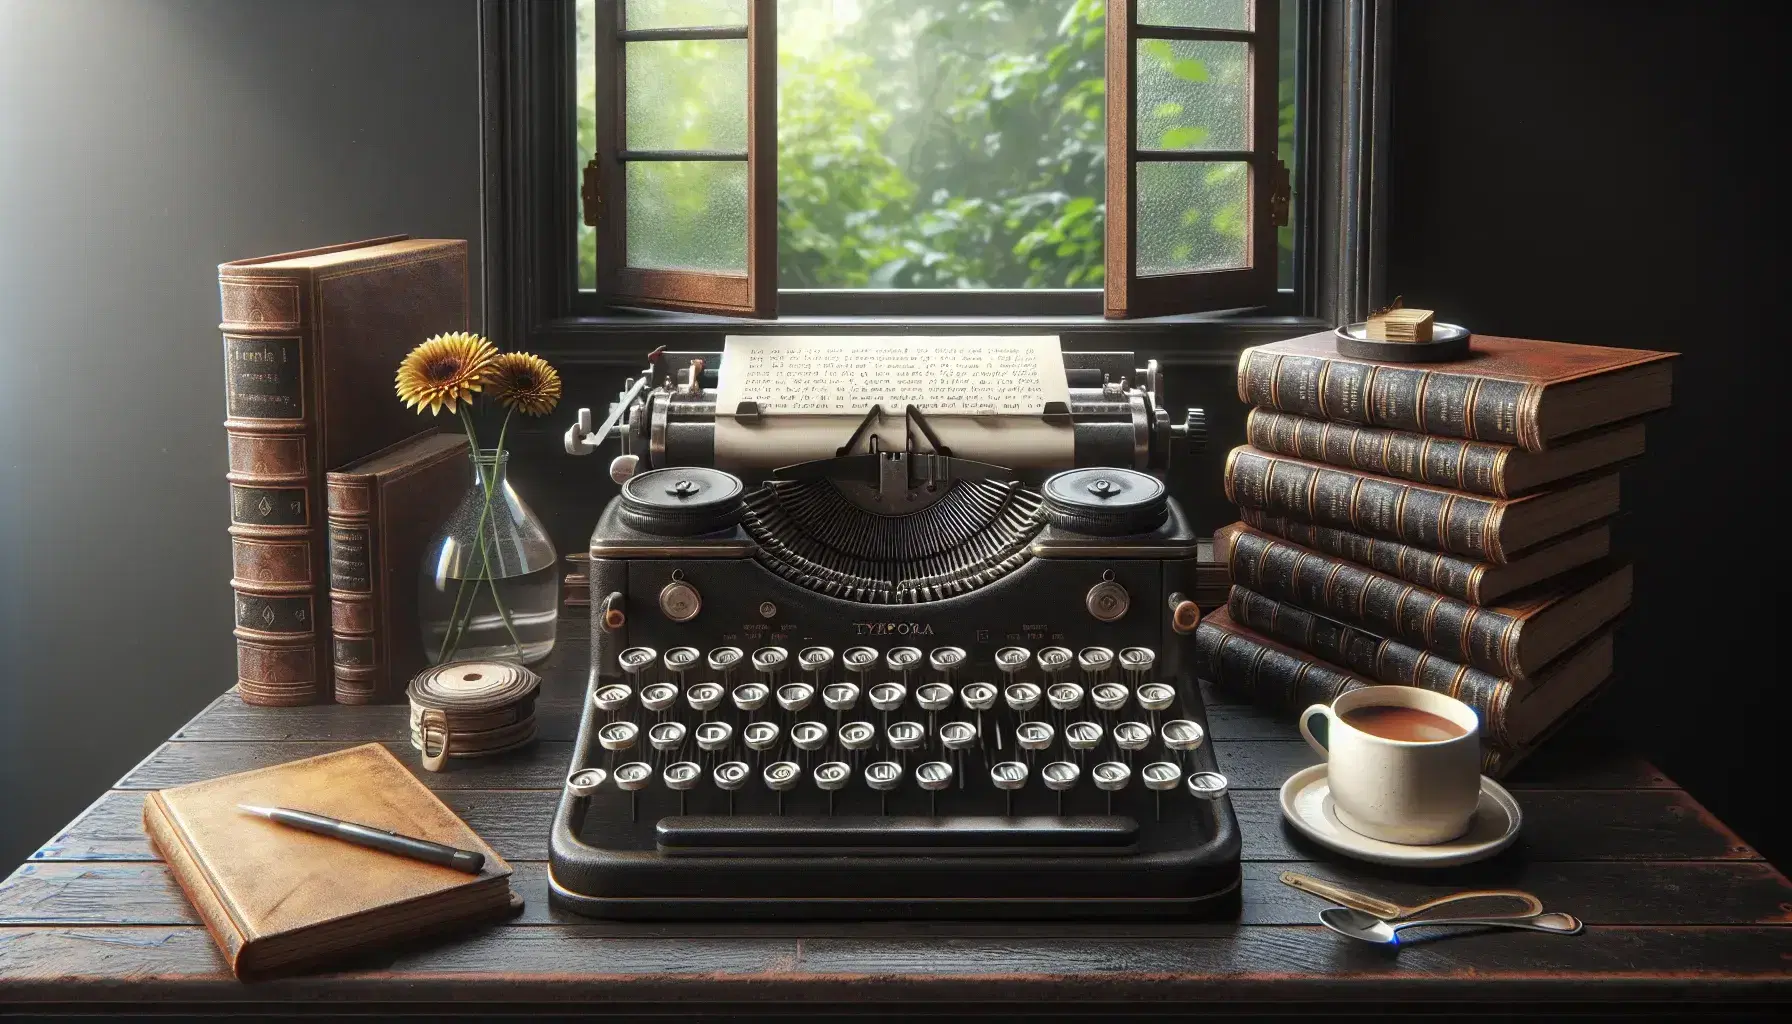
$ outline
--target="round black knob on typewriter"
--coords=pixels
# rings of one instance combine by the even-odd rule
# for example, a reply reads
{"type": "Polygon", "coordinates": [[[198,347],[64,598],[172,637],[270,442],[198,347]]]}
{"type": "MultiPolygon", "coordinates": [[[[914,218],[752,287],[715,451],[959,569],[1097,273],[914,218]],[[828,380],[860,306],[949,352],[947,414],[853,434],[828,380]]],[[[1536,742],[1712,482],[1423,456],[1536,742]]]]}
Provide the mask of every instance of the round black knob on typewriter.
{"type": "Polygon", "coordinates": [[[1048,516],[1055,527],[1071,532],[1099,536],[1121,536],[1148,532],[1160,526],[1167,516],[1167,490],[1162,481],[1148,474],[1128,469],[1105,467],[1093,467],[1062,472],[1047,479],[1042,489],[1048,516]]]}
{"type": "Polygon", "coordinates": [[[708,467],[693,466],[660,469],[632,476],[622,485],[619,515],[625,524],[642,532],[660,536],[690,536],[731,528],[739,519],[744,491],[742,481],[732,474],[708,467]]]}

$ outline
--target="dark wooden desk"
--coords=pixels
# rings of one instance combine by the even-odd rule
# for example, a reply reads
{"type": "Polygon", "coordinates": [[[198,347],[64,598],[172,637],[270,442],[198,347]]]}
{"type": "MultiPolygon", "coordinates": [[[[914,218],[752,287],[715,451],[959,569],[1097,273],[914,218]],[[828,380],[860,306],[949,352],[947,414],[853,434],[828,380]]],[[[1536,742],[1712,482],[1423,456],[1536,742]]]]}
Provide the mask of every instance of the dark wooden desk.
{"type": "Polygon", "coordinates": [[[1275,791],[1290,773],[1314,760],[1293,730],[1245,707],[1210,698],[1210,732],[1245,833],[1245,906],[1241,922],[1218,924],[813,923],[630,925],[590,921],[549,907],[546,841],[583,698],[585,645],[564,641],[549,665],[538,713],[541,741],[517,755],[419,775],[516,867],[515,885],[528,904],[516,921],[463,939],[383,955],[352,970],[246,985],[230,978],[212,942],[144,838],[139,821],[143,792],[377,740],[415,767],[402,707],[247,708],[232,691],[217,699],[0,884],[0,1003],[10,1010],[244,1009],[299,1002],[307,1008],[441,1011],[762,1008],[768,1011],[835,1010],[847,1000],[913,1011],[1043,1003],[1053,1012],[1139,1010],[1197,1003],[1208,1017],[1262,1008],[1336,1010],[1340,1001],[1381,1008],[1497,1012],[1543,1003],[1639,1013],[1697,1003],[1730,1007],[1792,1000],[1792,884],[1670,780],[1638,759],[1593,748],[1570,730],[1509,780],[1527,815],[1520,843],[1489,863],[1423,875],[1350,864],[1298,838],[1280,821],[1275,791]],[[1321,903],[1276,881],[1290,867],[1412,902],[1460,887],[1519,886],[1588,922],[1579,938],[1496,931],[1409,944],[1396,951],[1352,943],[1314,924],[1321,903]]]}

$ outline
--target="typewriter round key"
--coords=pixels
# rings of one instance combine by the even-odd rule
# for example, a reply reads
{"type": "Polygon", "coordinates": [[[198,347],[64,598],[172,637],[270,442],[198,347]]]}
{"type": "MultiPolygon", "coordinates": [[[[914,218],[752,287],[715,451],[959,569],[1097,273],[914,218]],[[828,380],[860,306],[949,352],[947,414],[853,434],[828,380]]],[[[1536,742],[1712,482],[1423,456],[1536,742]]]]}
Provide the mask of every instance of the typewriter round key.
{"type": "Polygon", "coordinates": [[[1229,786],[1225,776],[1217,772],[1198,772],[1189,776],[1186,786],[1190,794],[1199,799],[1215,802],[1227,793],[1229,786]]]}
{"type": "Polygon", "coordinates": [[[1088,679],[1097,680],[1103,679],[1114,664],[1114,651],[1104,647],[1089,647],[1081,650],[1077,657],[1078,666],[1088,679]]]}
{"type": "Polygon", "coordinates": [[[890,724],[886,730],[886,738],[889,745],[893,750],[904,751],[916,749],[921,745],[926,736],[926,729],[918,723],[901,721],[890,724]]]}
{"type": "Polygon", "coordinates": [[[694,732],[695,741],[701,750],[711,752],[725,748],[733,739],[733,727],[727,722],[710,721],[698,725],[694,732]]]}
{"type": "Polygon", "coordinates": [[[1048,647],[1042,649],[1037,653],[1036,658],[1039,669],[1049,678],[1054,676],[1070,667],[1074,659],[1072,652],[1068,648],[1060,647],[1048,647]]]}
{"type": "Polygon", "coordinates": [[[1123,750],[1130,751],[1140,750],[1147,746],[1152,736],[1152,731],[1146,724],[1134,721],[1117,723],[1112,731],[1116,746],[1123,750]]]}
{"type": "Polygon", "coordinates": [[[1026,712],[1036,706],[1041,696],[1040,688],[1032,683],[1021,682],[1010,684],[1003,692],[1004,700],[1008,707],[1018,712],[1026,712]]]}
{"type": "Polygon", "coordinates": [[[598,739],[601,747],[608,751],[620,751],[632,747],[638,736],[639,729],[635,723],[630,721],[618,721],[605,724],[598,731],[598,739]]]}
{"type": "Polygon", "coordinates": [[[641,692],[642,705],[649,710],[657,712],[663,711],[673,706],[678,696],[678,688],[670,683],[657,683],[645,687],[641,692]]]}
{"type": "Polygon", "coordinates": [[[750,723],[742,730],[742,739],[746,746],[753,751],[762,752],[772,748],[778,741],[780,731],[777,723],[761,721],[750,723]]]}
{"type": "Polygon", "coordinates": [[[879,761],[867,765],[864,771],[865,780],[868,786],[875,791],[887,793],[897,788],[900,783],[902,775],[902,768],[900,764],[890,761],[879,761]]]}
{"type": "Polygon", "coordinates": [[[884,659],[886,667],[889,671],[903,674],[905,682],[908,673],[916,669],[923,660],[923,654],[918,648],[910,647],[897,647],[890,650],[885,654],[884,659]]]}
{"type": "Polygon", "coordinates": [[[1125,686],[1114,683],[1103,683],[1097,685],[1090,690],[1091,699],[1098,709],[1107,712],[1117,711],[1124,707],[1130,694],[1125,686]]]}
{"type": "Polygon", "coordinates": [[[874,685],[869,692],[869,701],[875,709],[886,712],[900,708],[907,695],[907,688],[899,683],[887,682],[874,685]]]}
{"type": "Polygon", "coordinates": [[[868,748],[875,740],[875,728],[867,722],[853,722],[840,727],[837,734],[838,740],[843,748],[856,751],[868,748]]]}
{"type": "Polygon", "coordinates": [[[1154,762],[1145,766],[1140,773],[1141,780],[1148,790],[1161,791],[1175,789],[1181,781],[1181,771],[1178,765],[1168,762],[1154,762]]]}
{"type": "Polygon", "coordinates": [[[1102,727],[1097,723],[1087,720],[1070,723],[1065,730],[1066,744],[1073,750],[1091,750],[1100,743],[1103,733],[1102,727]]]}
{"type": "Polygon", "coordinates": [[[757,649],[752,655],[751,659],[754,670],[767,678],[775,678],[784,670],[789,658],[788,651],[782,647],[770,646],[757,649]]]}
{"type": "Polygon", "coordinates": [[[789,761],[779,761],[768,765],[763,772],[763,780],[768,788],[781,793],[792,789],[801,777],[801,771],[798,765],[789,761]]]}
{"type": "Polygon", "coordinates": [[[745,762],[731,761],[717,765],[712,772],[712,779],[718,788],[731,793],[740,789],[751,775],[751,769],[745,762]]]}
{"type": "Polygon", "coordinates": [[[993,766],[990,772],[991,782],[997,789],[1010,792],[1023,788],[1029,772],[1025,763],[1013,761],[999,763],[993,766]]]}
{"type": "Polygon", "coordinates": [[[595,706],[600,710],[607,712],[615,712],[625,707],[633,694],[632,688],[625,684],[606,684],[593,691],[592,699],[595,706]]]}
{"type": "Polygon", "coordinates": [[[1144,647],[1127,647],[1118,652],[1118,659],[1121,669],[1136,679],[1153,669],[1157,655],[1152,649],[1144,647]]]}
{"type": "Polygon", "coordinates": [[[847,649],[842,656],[842,662],[847,671],[856,675],[862,675],[872,670],[877,664],[879,660],[878,652],[874,648],[860,646],[847,649]]]}
{"type": "Polygon", "coordinates": [[[1054,709],[1061,711],[1075,710],[1082,705],[1085,693],[1083,687],[1074,683],[1057,683],[1049,687],[1046,692],[1047,700],[1054,709]]]}
{"type": "Polygon", "coordinates": [[[828,727],[822,723],[813,721],[798,722],[790,729],[791,742],[799,749],[805,751],[814,751],[821,748],[826,743],[828,736],[828,727]]]}
{"type": "Polygon", "coordinates": [[[719,684],[708,682],[693,685],[687,689],[685,695],[688,705],[694,710],[705,713],[716,708],[724,698],[724,690],[719,684]]]}
{"type": "Polygon", "coordinates": [[[851,710],[857,703],[860,693],[859,687],[850,683],[837,683],[826,686],[822,691],[822,700],[825,707],[835,711],[851,710]]]}
{"type": "Polygon", "coordinates": [[[762,683],[742,683],[732,691],[731,698],[733,705],[743,711],[755,711],[762,707],[769,695],[769,688],[762,683]]]}
{"type": "Polygon", "coordinates": [[[947,646],[933,649],[928,656],[929,667],[934,671],[940,673],[947,680],[951,679],[954,672],[962,666],[968,657],[962,648],[947,646]]]}
{"type": "Polygon", "coordinates": [[[744,656],[744,652],[738,647],[725,646],[712,649],[706,657],[706,664],[711,671],[716,673],[726,680],[738,666],[744,656]]]}
{"type": "Polygon", "coordinates": [[[572,773],[567,780],[567,789],[575,797],[588,797],[597,791],[608,778],[608,773],[600,768],[589,768],[572,773]]]}
{"type": "Polygon", "coordinates": [[[1097,764],[1090,774],[1097,788],[1110,793],[1124,789],[1129,783],[1131,776],[1131,768],[1123,762],[1109,761],[1097,764]]]}
{"type": "Polygon", "coordinates": [[[656,664],[659,656],[655,649],[648,647],[632,647],[624,650],[618,654],[618,663],[622,671],[630,677],[638,677],[656,664]]]}
{"type": "Polygon", "coordinates": [[[630,762],[616,768],[612,776],[618,788],[630,792],[636,792],[644,788],[652,778],[653,770],[649,764],[642,762],[630,762]]]}
{"type": "Polygon", "coordinates": [[[811,702],[814,695],[814,688],[804,683],[791,683],[783,686],[778,689],[776,697],[780,707],[789,712],[796,712],[807,708],[811,702]]]}
{"type": "Polygon", "coordinates": [[[1205,736],[1204,731],[1198,723],[1188,720],[1179,719],[1164,723],[1162,730],[1163,742],[1166,748],[1179,751],[1190,751],[1196,749],[1203,743],[1205,736]]]}
{"type": "Polygon", "coordinates": [[[1022,722],[1016,729],[1016,741],[1021,748],[1027,750],[1041,750],[1050,746],[1055,737],[1055,731],[1051,724],[1041,721],[1022,722]]]}
{"type": "Polygon", "coordinates": [[[1173,687],[1162,683],[1147,683],[1137,688],[1136,694],[1141,707],[1148,711],[1157,712],[1166,710],[1174,703],[1176,694],[1173,687]]]}
{"type": "Polygon", "coordinates": [[[1005,675],[1012,675],[1026,669],[1032,660],[1032,655],[1025,647],[1011,647],[1000,648],[994,655],[995,666],[1005,675]]]}
{"type": "Polygon", "coordinates": [[[1058,761],[1047,764],[1043,767],[1040,774],[1044,785],[1050,790],[1061,793],[1074,787],[1080,776],[1080,767],[1073,762],[1058,761]]]}
{"type": "Polygon", "coordinates": [[[842,789],[849,783],[851,775],[850,766],[843,762],[831,761],[817,765],[811,773],[817,788],[831,793],[842,789]]]}
{"type": "Polygon", "coordinates": [[[701,778],[701,769],[695,762],[682,761],[668,765],[662,772],[663,781],[669,789],[682,792],[692,789],[701,778]]]}
{"type": "Polygon", "coordinates": [[[823,646],[812,646],[802,650],[797,657],[799,667],[805,672],[824,676],[832,667],[835,660],[835,653],[833,649],[823,646]]]}
{"type": "Polygon", "coordinates": [[[968,749],[976,743],[977,735],[975,727],[967,722],[949,722],[940,726],[938,733],[942,744],[946,749],[956,751],[968,749]]]}
{"type": "Polygon", "coordinates": [[[915,770],[915,778],[921,789],[931,792],[935,792],[946,789],[950,785],[953,775],[953,768],[949,763],[941,761],[929,761],[918,766],[915,770]]]}
{"type": "Polygon", "coordinates": [[[648,729],[648,742],[653,749],[664,752],[678,749],[683,743],[687,734],[685,724],[674,721],[669,721],[656,724],[648,729]]]}
{"type": "Polygon", "coordinates": [[[667,672],[675,676],[679,676],[693,668],[701,661],[702,656],[698,649],[693,647],[678,647],[667,650],[662,660],[663,666],[667,672]]]}
{"type": "Polygon", "coordinates": [[[953,697],[952,687],[946,683],[932,682],[923,685],[916,690],[916,701],[924,711],[937,712],[949,707],[953,697]]]}
{"type": "Polygon", "coordinates": [[[998,695],[996,688],[991,684],[984,682],[974,682],[963,687],[960,692],[960,700],[968,710],[983,711],[992,708],[998,695]]]}

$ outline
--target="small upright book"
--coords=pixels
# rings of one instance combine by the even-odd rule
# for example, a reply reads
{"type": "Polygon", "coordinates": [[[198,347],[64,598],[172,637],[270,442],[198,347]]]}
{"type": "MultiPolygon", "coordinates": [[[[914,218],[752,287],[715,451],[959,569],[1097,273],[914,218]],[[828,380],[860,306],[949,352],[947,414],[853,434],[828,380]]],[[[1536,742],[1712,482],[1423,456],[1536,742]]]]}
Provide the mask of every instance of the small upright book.
{"type": "Polygon", "coordinates": [[[151,793],[143,806],[144,829],[238,977],[289,971],[385,944],[504,916],[519,905],[509,889],[510,866],[380,744],[373,744],[151,793]],[[241,811],[238,804],[286,807],[384,829],[485,855],[484,868],[476,875],[296,829],[241,811]]]}
{"type": "Polygon", "coordinates": [[[331,626],[335,700],[347,704],[402,702],[406,683],[429,663],[422,645],[417,599],[420,562],[428,539],[453,510],[472,477],[465,435],[455,433],[433,433],[401,443],[325,476],[329,530],[331,626]]]}

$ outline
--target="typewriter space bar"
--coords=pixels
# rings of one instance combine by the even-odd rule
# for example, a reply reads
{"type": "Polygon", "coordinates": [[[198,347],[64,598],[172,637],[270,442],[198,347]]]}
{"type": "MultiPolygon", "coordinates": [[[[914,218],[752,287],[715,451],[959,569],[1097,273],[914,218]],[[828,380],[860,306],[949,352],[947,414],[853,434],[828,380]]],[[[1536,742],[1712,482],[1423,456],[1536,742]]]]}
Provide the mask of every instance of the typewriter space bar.
{"type": "Polygon", "coordinates": [[[693,815],[662,817],[655,831],[659,850],[669,855],[914,855],[1127,854],[1136,847],[1139,825],[1128,816],[855,816],[693,815]]]}

